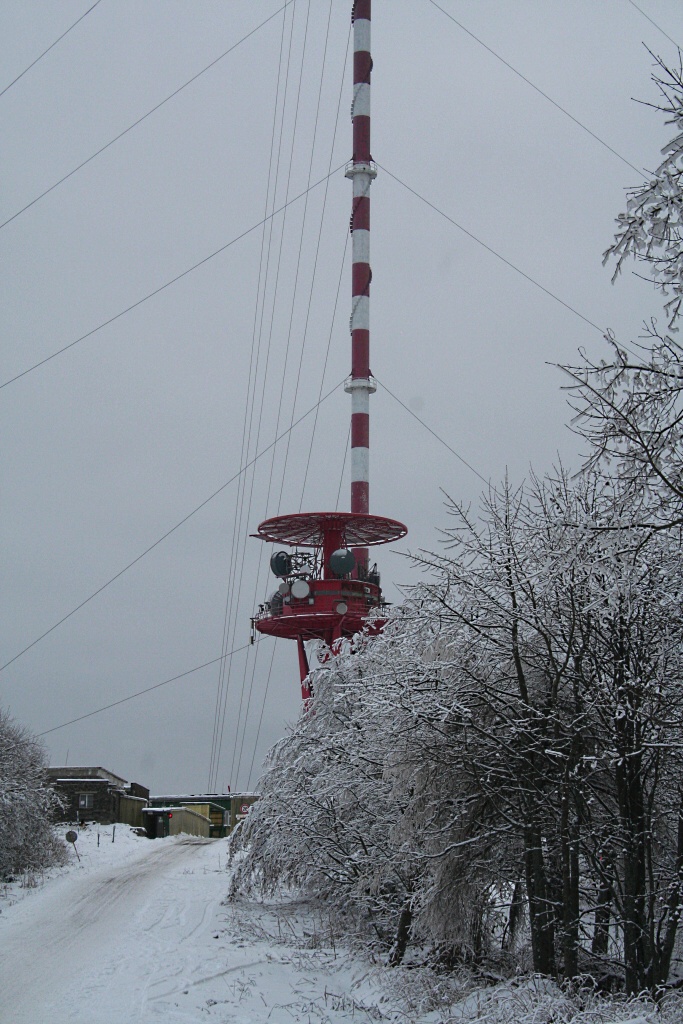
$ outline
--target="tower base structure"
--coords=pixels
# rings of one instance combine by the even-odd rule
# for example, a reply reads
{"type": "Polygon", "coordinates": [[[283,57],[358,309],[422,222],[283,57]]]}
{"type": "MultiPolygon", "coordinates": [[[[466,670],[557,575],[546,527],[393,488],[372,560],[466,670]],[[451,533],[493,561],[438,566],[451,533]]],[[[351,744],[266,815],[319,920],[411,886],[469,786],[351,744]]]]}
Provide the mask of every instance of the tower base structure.
{"type": "MultiPolygon", "coordinates": [[[[398,540],[406,535],[408,529],[398,521],[370,514],[327,512],[323,513],[303,513],[275,517],[260,523],[256,536],[265,541],[286,545],[294,551],[276,551],[271,558],[271,569],[281,580],[277,590],[259,609],[254,619],[255,628],[262,634],[297,640],[302,693],[303,700],[310,699],[309,666],[305,643],[314,640],[322,642],[324,651],[332,652],[340,640],[351,637],[366,627],[369,614],[385,606],[376,565],[358,562],[352,551],[398,540]]],[[[373,617],[372,628],[377,631],[384,624],[381,615],[373,617]]]]}

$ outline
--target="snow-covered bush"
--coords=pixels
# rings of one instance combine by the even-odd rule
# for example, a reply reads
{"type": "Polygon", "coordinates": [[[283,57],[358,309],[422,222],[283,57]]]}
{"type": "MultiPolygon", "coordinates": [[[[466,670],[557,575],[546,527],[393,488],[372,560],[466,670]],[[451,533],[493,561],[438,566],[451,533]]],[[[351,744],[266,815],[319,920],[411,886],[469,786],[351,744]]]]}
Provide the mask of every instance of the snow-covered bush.
{"type": "Polygon", "coordinates": [[[40,743],[24,729],[12,720],[5,711],[0,710],[0,880],[22,872],[39,870],[62,861],[65,855],[64,844],[57,840],[52,829],[53,813],[58,801],[55,792],[48,784],[45,771],[45,755],[40,743]]]}
{"type": "Polygon", "coordinates": [[[328,909],[347,919],[348,926],[371,933],[385,945],[396,944],[398,958],[402,953],[407,924],[400,928],[401,910],[409,911],[416,868],[409,850],[396,845],[394,834],[406,800],[384,772],[386,738],[381,721],[367,714],[363,703],[357,699],[361,682],[357,673],[366,669],[364,654],[342,655],[314,674],[314,697],[294,730],[271,750],[260,786],[261,797],[233,840],[233,851],[248,851],[245,858],[238,858],[232,887],[270,892],[280,886],[292,886],[324,902],[328,909]]]}

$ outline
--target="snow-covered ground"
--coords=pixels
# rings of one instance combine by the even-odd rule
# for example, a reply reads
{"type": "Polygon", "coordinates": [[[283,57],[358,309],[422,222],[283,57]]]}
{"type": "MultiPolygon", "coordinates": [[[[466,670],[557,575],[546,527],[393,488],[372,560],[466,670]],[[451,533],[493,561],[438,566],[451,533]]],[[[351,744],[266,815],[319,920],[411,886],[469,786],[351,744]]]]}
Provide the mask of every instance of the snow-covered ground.
{"type": "Polygon", "coordinates": [[[381,1021],[421,1024],[475,1020],[495,1024],[538,1024],[552,1020],[558,1024],[642,1024],[683,1022],[683,1001],[670,1001],[658,1015],[651,1006],[565,999],[552,984],[535,979],[513,986],[508,983],[462,994],[454,1003],[456,989],[425,971],[392,970],[362,962],[331,943],[318,915],[298,903],[268,905],[240,900],[223,904],[228,885],[226,841],[179,837],[150,841],[119,824],[112,843],[112,829],[94,826],[82,831],[68,865],[27,887],[20,881],[0,890],[0,1024],[188,1024],[192,1022],[255,1024],[340,1024],[381,1021]]]}
{"type": "Polygon", "coordinates": [[[297,917],[289,913],[282,943],[277,940],[278,925],[270,909],[260,906],[222,906],[228,885],[226,842],[182,836],[150,841],[119,824],[112,844],[112,828],[101,829],[98,847],[96,825],[81,831],[70,864],[34,887],[10,886],[0,904],[0,1021],[4,1024],[60,1024],[72,1021],[105,1024],[206,1021],[237,1022],[346,1021],[363,1019],[361,994],[353,995],[359,967],[333,951],[302,949],[292,933],[297,917]]]}

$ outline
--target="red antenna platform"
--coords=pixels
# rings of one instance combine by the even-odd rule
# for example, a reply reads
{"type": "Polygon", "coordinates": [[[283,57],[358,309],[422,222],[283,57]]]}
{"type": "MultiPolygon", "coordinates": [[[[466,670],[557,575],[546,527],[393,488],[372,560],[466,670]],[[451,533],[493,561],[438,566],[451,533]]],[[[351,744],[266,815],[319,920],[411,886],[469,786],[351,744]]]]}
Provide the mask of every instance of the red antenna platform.
{"type": "MultiPolygon", "coordinates": [[[[368,547],[401,539],[408,531],[399,521],[369,514],[369,396],[377,389],[370,370],[369,298],[370,294],[370,185],[378,173],[370,154],[371,0],[355,0],[351,13],[354,27],[353,157],[345,172],[352,181],[353,195],[350,229],[352,233],[352,309],[351,316],[352,370],[344,388],[352,397],[351,430],[351,512],[304,513],[278,516],[262,522],[256,535],[263,540],[289,546],[294,551],[276,551],[271,558],[271,570],[281,580],[278,589],[260,609],[254,620],[255,628],[263,634],[297,640],[303,700],[310,699],[309,668],[305,641],[322,641],[327,652],[334,651],[335,643],[364,629],[371,611],[384,607],[377,566],[369,563],[368,547]]],[[[382,628],[382,617],[373,617],[372,630],[382,628]]]]}

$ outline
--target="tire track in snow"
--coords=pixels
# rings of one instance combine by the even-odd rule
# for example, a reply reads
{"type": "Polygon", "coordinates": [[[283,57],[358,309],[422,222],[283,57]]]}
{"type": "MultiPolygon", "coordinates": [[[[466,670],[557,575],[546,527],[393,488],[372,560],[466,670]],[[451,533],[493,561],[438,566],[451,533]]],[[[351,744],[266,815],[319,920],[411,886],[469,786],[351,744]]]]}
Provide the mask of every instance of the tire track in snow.
{"type": "MultiPolygon", "coordinates": [[[[95,1008],[107,1003],[120,1006],[122,1013],[110,1019],[122,1024],[143,1019],[145,993],[155,973],[173,968],[168,956],[199,931],[210,927],[228,881],[225,873],[215,872],[216,851],[213,844],[183,841],[165,842],[157,849],[142,848],[141,855],[113,871],[111,867],[90,872],[72,872],[38,900],[20,905],[11,926],[2,932],[3,945],[0,990],[0,1021],[10,1024],[30,1024],[106,1020],[95,1008]],[[178,905],[174,906],[168,890],[177,892],[178,905]],[[162,915],[157,918],[158,903],[162,904],[162,915]]],[[[185,965],[176,965],[181,974],[185,965]]]]}

